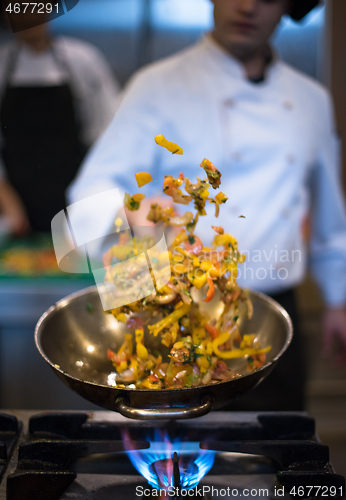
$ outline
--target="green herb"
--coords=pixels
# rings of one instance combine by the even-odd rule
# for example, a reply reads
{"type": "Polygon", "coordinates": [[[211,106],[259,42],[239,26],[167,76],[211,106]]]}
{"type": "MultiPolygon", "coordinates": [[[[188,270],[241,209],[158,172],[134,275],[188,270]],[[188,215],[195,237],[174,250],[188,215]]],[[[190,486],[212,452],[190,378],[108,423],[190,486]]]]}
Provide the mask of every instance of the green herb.
{"type": "Polygon", "coordinates": [[[237,321],[239,317],[240,316],[235,316],[233,319],[234,322],[238,322],[237,321]]]}
{"type": "Polygon", "coordinates": [[[184,292],[188,297],[192,298],[190,292],[186,289],[184,287],[184,292]]]}
{"type": "Polygon", "coordinates": [[[188,239],[191,246],[192,245],[195,243],[195,237],[191,235],[189,237],[188,235],[188,239]]]}
{"type": "Polygon", "coordinates": [[[187,227],[186,225],[188,232],[191,228],[192,230],[195,225],[195,220],[192,220],[191,222],[187,224],[187,227]]]}
{"type": "Polygon", "coordinates": [[[212,171],[206,168],[204,168],[204,169],[208,176],[212,177],[213,178],[218,178],[220,177],[220,173],[217,171],[212,171]]]}
{"type": "Polygon", "coordinates": [[[168,190],[169,188],[169,186],[165,186],[163,190],[164,191],[168,190]]]}
{"type": "Polygon", "coordinates": [[[92,304],[91,303],[87,303],[86,306],[86,308],[87,312],[92,313],[94,312],[94,308],[92,304]]]}

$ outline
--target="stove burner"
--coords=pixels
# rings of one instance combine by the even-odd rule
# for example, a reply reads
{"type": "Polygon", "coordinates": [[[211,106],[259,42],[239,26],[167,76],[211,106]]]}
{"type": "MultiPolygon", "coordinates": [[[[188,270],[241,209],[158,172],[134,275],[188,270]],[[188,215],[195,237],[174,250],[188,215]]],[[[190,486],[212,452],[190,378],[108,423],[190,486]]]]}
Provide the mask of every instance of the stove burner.
{"type": "Polygon", "coordinates": [[[198,468],[195,463],[193,463],[189,457],[184,456],[180,459],[175,451],[173,457],[160,460],[152,463],[149,468],[152,474],[154,474],[157,478],[158,488],[167,490],[169,486],[173,486],[174,490],[180,489],[190,475],[196,476],[198,473],[198,468]]]}
{"type": "MultiPolygon", "coordinates": [[[[345,481],[342,476],[335,474],[329,462],[328,448],[320,444],[314,430],[314,421],[303,414],[257,414],[216,412],[204,418],[182,422],[135,422],[112,416],[112,422],[97,421],[84,413],[49,413],[32,417],[29,423],[29,434],[24,436],[15,418],[0,415],[0,474],[6,469],[6,477],[0,484],[0,498],[4,486],[7,486],[7,500],[58,500],[76,477],[75,463],[71,464],[71,458],[81,457],[88,453],[112,452],[125,448],[121,438],[124,428],[131,431],[133,448],[140,448],[128,454],[139,454],[152,453],[150,460],[145,464],[151,476],[155,476],[170,467],[172,484],[183,489],[192,488],[191,483],[186,486],[186,477],[194,477],[195,485],[199,484],[198,474],[208,472],[212,465],[201,465],[197,452],[214,455],[216,450],[232,451],[237,453],[258,454],[275,459],[273,471],[281,485],[288,491],[294,486],[298,490],[299,486],[333,486],[336,492],[333,498],[340,498],[341,492],[345,492],[345,481]],[[169,428],[173,443],[171,450],[157,442],[147,450],[146,436],[154,427],[159,428],[169,428]],[[12,452],[19,438],[18,456],[12,452]],[[174,443],[179,437],[180,443],[179,450],[174,443]],[[199,442],[207,449],[199,450],[199,442]],[[189,438],[189,442],[181,443],[183,438],[189,438]],[[186,461],[193,456],[192,465],[186,461]],[[181,450],[183,443],[186,449],[181,450]]],[[[220,462],[216,463],[210,474],[218,479],[233,474],[227,461],[223,465],[223,471],[219,471],[220,462]]],[[[119,464],[119,470],[114,466],[111,472],[118,476],[127,459],[124,453],[110,455],[119,458],[112,463],[119,464]]],[[[135,472],[128,461],[126,474],[131,478],[135,472]]],[[[92,482],[96,475],[90,474],[88,481],[92,482]]],[[[114,483],[117,493],[121,485],[114,483]]],[[[72,498],[87,498],[83,494],[72,498]]]]}
{"type": "Polygon", "coordinates": [[[179,483],[183,489],[191,489],[198,485],[201,480],[209,471],[214,464],[215,453],[212,449],[202,450],[199,445],[199,441],[186,441],[186,434],[184,441],[179,435],[172,438],[166,430],[157,430],[150,435],[146,434],[146,438],[150,443],[150,449],[136,451],[132,449],[131,431],[126,430],[123,435],[128,455],[132,463],[141,475],[148,481],[149,485],[158,490],[162,489],[166,490],[174,485],[178,481],[174,479],[174,474],[179,475],[179,483]]]}

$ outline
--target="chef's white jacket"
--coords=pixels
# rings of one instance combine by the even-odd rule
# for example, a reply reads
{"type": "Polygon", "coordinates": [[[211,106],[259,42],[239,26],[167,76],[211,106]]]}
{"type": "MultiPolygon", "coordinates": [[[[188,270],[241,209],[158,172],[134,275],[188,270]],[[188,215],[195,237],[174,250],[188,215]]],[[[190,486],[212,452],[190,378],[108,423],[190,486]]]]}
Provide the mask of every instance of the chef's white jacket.
{"type": "MultiPolygon", "coordinates": [[[[193,46],[171,57],[148,66],[137,73],[128,85],[119,108],[110,126],[89,155],[80,174],[68,191],[71,203],[115,187],[132,194],[142,192],[148,196],[159,193],[165,173],[178,176],[180,170],[193,181],[197,175],[204,179],[204,171],[198,166],[204,158],[210,159],[222,173],[221,191],[230,199],[221,208],[218,221],[213,217],[214,207],[210,204],[208,216],[201,218],[196,229],[206,245],[214,235],[210,225],[220,225],[238,238],[240,250],[248,255],[245,264],[239,266],[239,284],[273,294],[294,286],[302,280],[306,269],[308,250],[301,229],[310,210],[312,215],[311,264],[314,275],[321,287],[328,305],[340,306],[346,302],[346,216],[337,170],[338,160],[331,99],[327,91],[318,83],[275,58],[266,71],[265,82],[257,84],[248,81],[243,66],[207,36],[193,46]],[[173,155],[155,143],[153,137],[160,133],[183,148],[183,156],[173,155]],[[139,190],[134,175],[138,172],[151,172],[155,181],[139,190]]],[[[95,219],[96,206],[92,206],[93,214],[85,212],[80,218],[80,225],[87,229],[89,220],[98,220],[105,232],[114,220],[114,215],[101,206],[95,219]]]]}
{"type": "MultiPolygon", "coordinates": [[[[75,99],[77,116],[81,125],[81,140],[88,147],[95,141],[111,122],[118,104],[120,92],[120,85],[114,77],[102,53],[92,45],[74,38],[64,37],[53,38],[53,48],[57,56],[55,58],[51,50],[39,52],[33,51],[27,44],[21,43],[18,57],[13,74],[10,79],[9,84],[13,86],[28,86],[33,85],[38,86],[57,85],[69,82],[75,99]]],[[[0,46],[0,101],[2,98],[5,84],[7,63],[14,46],[13,42],[0,46]]],[[[4,173],[4,168],[0,157],[0,178],[4,173]]],[[[0,134],[0,148],[2,139],[0,134]]]]}

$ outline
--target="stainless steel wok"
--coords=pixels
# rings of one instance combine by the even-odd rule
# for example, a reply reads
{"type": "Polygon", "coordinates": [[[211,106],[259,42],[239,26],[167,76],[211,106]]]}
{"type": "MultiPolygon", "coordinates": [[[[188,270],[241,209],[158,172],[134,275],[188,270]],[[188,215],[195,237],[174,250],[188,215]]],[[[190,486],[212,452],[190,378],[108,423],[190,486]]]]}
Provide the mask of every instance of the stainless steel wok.
{"type": "MultiPolygon", "coordinates": [[[[107,358],[107,349],[116,350],[122,345],[126,328],[124,324],[119,322],[110,314],[104,314],[96,287],[91,287],[66,297],[58,302],[42,315],[35,329],[35,339],[38,350],[60,379],[70,388],[81,396],[99,406],[116,411],[129,418],[144,419],[192,418],[205,414],[212,410],[221,408],[259,384],[272,370],[292,340],[292,323],[286,311],[272,299],[263,294],[257,293],[250,293],[254,308],[253,318],[249,321],[244,313],[240,318],[240,333],[256,333],[263,347],[271,345],[272,349],[267,355],[267,363],[261,368],[251,373],[246,373],[246,363],[244,359],[228,361],[228,365],[243,376],[225,382],[192,388],[163,390],[144,390],[112,387],[112,363],[107,358]]],[[[153,349],[158,349],[164,357],[168,354],[168,349],[161,344],[159,337],[154,337],[145,330],[145,345],[153,349]]],[[[221,313],[223,304],[215,297],[209,304],[201,302],[201,307],[205,308],[211,316],[217,318],[221,313]]],[[[157,315],[149,323],[154,323],[160,319],[157,315]]]]}

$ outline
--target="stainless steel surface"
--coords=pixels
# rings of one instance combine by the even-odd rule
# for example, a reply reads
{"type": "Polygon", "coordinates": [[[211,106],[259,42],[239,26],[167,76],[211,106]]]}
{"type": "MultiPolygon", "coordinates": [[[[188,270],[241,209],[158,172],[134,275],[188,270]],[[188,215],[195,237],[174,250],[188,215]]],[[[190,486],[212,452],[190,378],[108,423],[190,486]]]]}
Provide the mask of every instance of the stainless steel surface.
{"type": "MultiPolygon", "coordinates": [[[[111,387],[108,382],[108,377],[113,370],[110,362],[107,358],[107,349],[118,350],[123,341],[126,327],[110,314],[104,314],[96,287],[90,287],[67,297],[53,306],[40,318],[35,331],[35,340],[38,350],[57,375],[67,386],[86,399],[104,408],[117,411],[122,410],[123,414],[132,414],[132,418],[146,418],[153,413],[147,410],[159,410],[155,418],[172,418],[172,409],[175,418],[187,418],[186,410],[200,408],[207,403],[204,398],[213,399],[213,404],[207,404],[208,410],[221,408],[260,383],[271,371],[290,343],[293,335],[291,321],[285,310],[273,300],[263,294],[251,292],[250,296],[254,307],[254,315],[249,321],[244,313],[240,319],[241,334],[256,333],[262,346],[272,345],[272,349],[267,355],[267,362],[262,368],[247,374],[245,359],[227,361],[227,365],[242,375],[230,381],[204,386],[181,389],[159,390],[145,390],[111,387]],[[131,412],[130,408],[136,410],[145,410],[146,413],[131,412]],[[168,410],[166,417],[161,410],[168,410]],[[119,397],[124,401],[119,404],[119,397]]],[[[159,337],[154,337],[145,329],[145,345],[152,349],[159,349],[164,358],[168,353],[168,349],[161,346],[159,337]]],[[[209,304],[201,303],[216,319],[222,312],[222,304],[216,297],[209,304]]],[[[150,323],[158,321],[157,315],[150,323]]]]}

